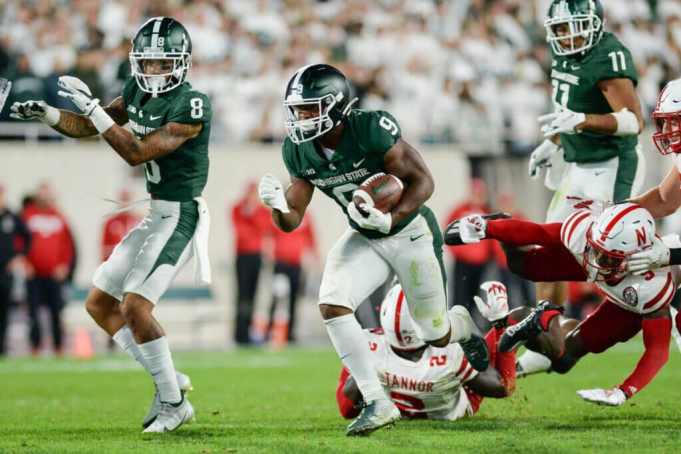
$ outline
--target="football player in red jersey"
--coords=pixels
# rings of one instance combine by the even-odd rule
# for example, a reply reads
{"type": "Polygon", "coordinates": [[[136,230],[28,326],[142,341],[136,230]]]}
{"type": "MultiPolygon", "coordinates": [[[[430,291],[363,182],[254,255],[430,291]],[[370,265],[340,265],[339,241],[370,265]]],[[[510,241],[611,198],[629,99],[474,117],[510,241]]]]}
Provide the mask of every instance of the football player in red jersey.
{"type": "MultiPolygon", "coordinates": [[[[530,308],[517,308],[509,314],[506,287],[499,282],[489,281],[480,285],[486,294],[486,302],[476,296],[475,301],[480,311],[493,325],[486,337],[490,353],[490,367],[481,373],[471,367],[458,344],[450,344],[443,348],[430,346],[418,338],[401,286],[397,285],[390,290],[382,303],[380,316],[382,328],[363,331],[368,342],[373,367],[386,393],[399,409],[403,417],[415,419],[455,420],[465,416],[473,416],[477,411],[484,397],[504,398],[514,393],[516,380],[515,352],[499,353],[496,347],[498,339],[509,325],[529,314],[530,308]]],[[[354,379],[347,368],[343,367],[336,392],[337,403],[342,416],[348,420],[359,415],[363,397],[354,379]]]]}
{"type": "MultiPolygon", "coordinates": [[[[681,280],[681,266],[658,268],[640,275],[628,274],[628,259],[635,253],[651,249],[663,240],[656,236],[654,221],[649,212],[636,204],[624,203],[607,207],[600,202],[573,200],[577,211],[564,222],[544,225],[510,219],[487,219],[483,216],[473,215],[454,222],[444,234],[447,243],[468,243],[491,237],[503,243],[510,269],[522,277],[535,281],[551,282],[557,280],[594,281],[606,299],[594,313],[581,323],[562,315],[563,309],[549,301],[542,301],[528,317],[509,329],[500,337],[498,351],[511,351],[523,344],[551,358],[553,371],[567,373],[580,358],[589,353],[601,353],[619,342],[626,342],[639,332],[643,332],[645,351],[633,373],[623,382],[611,390],[599,389],[577,391],[588,402],[613,406],[621,405],[648,384],[668,360],[673,317],[669,305],[681,280]],[[529,249],[520,247],[535,246],[529,249]]],[[[664,238],[665,243],[679,242],[677,238],[664,238]]]]}

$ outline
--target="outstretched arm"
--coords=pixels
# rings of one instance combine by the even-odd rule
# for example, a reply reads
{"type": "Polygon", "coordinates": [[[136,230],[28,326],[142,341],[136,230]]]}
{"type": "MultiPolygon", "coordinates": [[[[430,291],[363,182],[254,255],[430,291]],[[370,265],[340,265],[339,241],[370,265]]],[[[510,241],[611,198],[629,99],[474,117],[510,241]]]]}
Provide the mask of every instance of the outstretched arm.
{"type": "MultiPolygon", "coordinates": [[[[95,136],[99,133],[88,116],[74,113],[70,111],[59,109],[59,122],[51,128],[69,137],[74,138],[79,138],[95,136]]],[[[123,126],[129,121],[127,115],[122,97],[118,97],[111,102],[104,110],[118,125],[123,126]]]]}
{"type": "Polygon", "coordinates": [[[562,223],[538,224],[532,222],[513,219],[497,219],[487,221],[486,237],[494,239],[506,244],[516,246],[525,246],[536,245],[550,247],[555,247],[562,246],[560,232],[562,223]]]}
{"type": "Polygon", "coordinates": [[[669,357],[669,348],[671,336],[672,323],[670,310],[668,305],[651,314],[645,316],[642,323],[643,337],[645,351],[631,375],[619,386],[629,398],[642,389],[652,380],[666,363],[669,357]]]}
{"type": "Polygon", "coordinates": [[[676,167],[673,167],[660,185],[633,199],[628,201],[638,204],[650,212],[655,219],[659,219],[674,213],[681,205],[681,199],[680,176],[676,167]]]}

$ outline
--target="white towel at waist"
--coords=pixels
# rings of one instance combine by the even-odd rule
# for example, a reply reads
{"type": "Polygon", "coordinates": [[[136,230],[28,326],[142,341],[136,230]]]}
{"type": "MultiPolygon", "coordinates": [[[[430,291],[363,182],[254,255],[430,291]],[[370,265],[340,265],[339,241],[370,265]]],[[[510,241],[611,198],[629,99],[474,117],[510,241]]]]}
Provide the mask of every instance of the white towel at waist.
{"type": "Polygon", "coordinates": [[[208,207],[206,201],[200,197],[193,198],[198,203],[199,217],[198,224],[194,235],[193,242],[194,259],[193,270],[193,279],[196,284],[211,284],[211,272],[208,254],[208,242],[210,227],[210,217],[208,207]]]}

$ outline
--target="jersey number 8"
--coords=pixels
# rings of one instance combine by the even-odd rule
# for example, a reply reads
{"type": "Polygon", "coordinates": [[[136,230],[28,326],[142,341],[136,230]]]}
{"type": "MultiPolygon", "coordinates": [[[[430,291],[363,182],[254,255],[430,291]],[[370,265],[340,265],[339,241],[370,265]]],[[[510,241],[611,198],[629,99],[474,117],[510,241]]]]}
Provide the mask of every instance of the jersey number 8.
{"type": "Polygon", "coordinates": [[[190,101],[191,110],[190,112],[191,118],[196,119],[202,118],[203,114],[203,100],[200,98],[192,98],[190,101]]]}

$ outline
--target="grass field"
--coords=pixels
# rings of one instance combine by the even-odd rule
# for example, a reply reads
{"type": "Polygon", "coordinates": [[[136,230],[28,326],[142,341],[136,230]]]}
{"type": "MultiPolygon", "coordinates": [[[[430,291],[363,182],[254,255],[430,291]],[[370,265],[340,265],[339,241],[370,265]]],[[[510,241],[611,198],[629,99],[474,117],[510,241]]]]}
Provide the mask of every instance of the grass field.
{"type": "Polygon", "coordinates": [[[139,423],[150,405],[153,389],[149,376],[125,356],[107,357],[91,361],[10,359],[0,363],[0,452],[235,452],[461,452],[465,449],[474,452],[681,452],[681,355],[673,344],[670,361],[653,382],[642,392],[621,408],[604,408],[583,402],[574,392],[578,389],[616,385],[632,370],[642,351],[641,339],[637,339],[602,355],[584,359],[569,375],[538,375],[520,381],[517,393],[508,400],[485,399],[476,418],[455,422],[401,421],[393,429],[376,432],[370,438],[350,439],[344,436],[345,421],[338,415],[334,395],[340,364],[332,350],[293,349],[281,352],[244,350],[233,353],[176,354],[176,366],[191,377],[195,390],[189,397],[196,410],[196,422],[169,435],[141,435],[139,423]]]}

